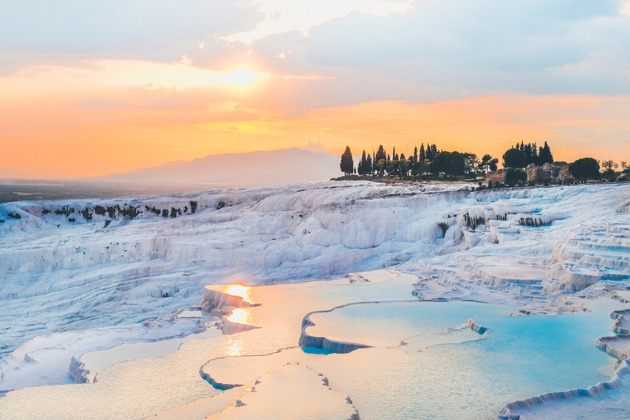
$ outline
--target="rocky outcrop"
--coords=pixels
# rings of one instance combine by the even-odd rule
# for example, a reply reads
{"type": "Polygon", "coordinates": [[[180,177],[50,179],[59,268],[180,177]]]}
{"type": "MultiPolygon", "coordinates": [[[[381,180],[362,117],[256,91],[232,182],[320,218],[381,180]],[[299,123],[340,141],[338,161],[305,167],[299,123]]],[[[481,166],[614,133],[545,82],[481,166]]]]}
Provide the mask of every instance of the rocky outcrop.
{"type": "Polygon", "coordinates": [[[481,325],[476,323],[471,319],[467,322],[467,327],[472,328],[470,329],[482,335],[486,334],[490,329],[490,328],[482,326],[481,325]]]}
{"type": "Polygon", "coordinates": [[[569,169],[569,163],[559,161],[552,163],[545,163],[541,166],[545,177],[549,177],[552,181],[561,181],[572,178],[569,169]]]}
{"type": "Polygon", "coordinates": [[[240,296],[232,295],[216,289],[211,286],[207,286],[204,290],[203,300],[200,305],[203,312],[208,313],[212,313],[222,317],[221,324],[221,330],[224,335],[234,334],[258,328],[257,326],[242,322],[242,323],[230,318],[235,311],[242,311],[242,308],[259,306],[259,304],[249,302],[240,296]]]}
{"type": "Polygon", "coordinates": [[[603,337],[599,338],[596,342],[596,346],[611,355],[617,358],[622,360],[630,358],[630,336],[610,336],[608,337],[603,337]]]}
{"type": "Polygon", "coordinates": [[[623,310],[617,310],[612,312],[611,317],[616,320],[613,327],[613,331],[618,335],[630,335],[630,309],[623,310]]]}
{"type": "Polygon", "coordinates": [[[499,169],[499,170],[489,173],[486,176],[486,181],[487,183],[492,182],[492,184],[504,184],[505,182],[506,170],[502,169],[499,169]]]}
{"type": "Polygon", "coordinates": [[[74,356],[73,355],[68,371],[69,375],[73,380],[75,384],[89,383],[93,382],[90,376],[91,371],[85,368],[85,364],[74,356]]]}
{"type": "Polygon", "coordinates": [[[540,182],[544,181],[544,173],[542,167],[534,164],[533,163],[528,165],[525,169],[527,177],[527,181],[530,182],[540,182]]]}
{"type": "Polygon", "coordinates": [[[556,162],[552,163],[545,163],[541,166],[533,164],[528,165],[525,170],[527,175],[527,181],[530,182],[540,183],[545,182],[560,182],[572,178],[569,169],[568,163],[564,162],[556,162]]]}
{"type": "MultiPolygon", "coordinates": [[[[560,162],[546,163],[540,166],[532,163],[525,168],[525,172],[527,177],[527,181],[531,183],[545,183],[549,182],[558,183],[563,183],[564,181],[572,179],[569,169],[568,163],[559,161],[560,162]]],[[[486,182],[491,182],[494,184],[505,184],[506,169],[500,169],[486,175],[486,182]]]]}
{"type": "Polygon", "coordinates": [[[611,314],[611,318],[615,319],[613,330],[616,336],[601,337],[596,342],[596,346],[613,356],[620,359],[626,359],[630,358],[630,318],[627,316],[630,315],[630,309],[614,311],[611,314]]]}
{"type": "Polygon", "coordinates": [[[228,294],[210,287],[206,287],[204,290],[203,299],[200,305],[203,312],[220,312],[224,314],[229,314],[235,307],[246,307],[257,306],[259,305],[245,301],[242,297],[228,294]]]}
{"type": "Polygon", "coordinates": [[[319,337],[310,335],[306,331],[307,328],[316,324],[310,320],[310,316],[314,313],[326,311],[317,311],[308,314],[303,318],[301,333],[299,341],[299,346],[304,347],[313,347],[328,351],[335,353],[345,354],[361,348],[369,348],[372,346],[361,344],[341,341],[331,340],[325,337],[319,337]]]}

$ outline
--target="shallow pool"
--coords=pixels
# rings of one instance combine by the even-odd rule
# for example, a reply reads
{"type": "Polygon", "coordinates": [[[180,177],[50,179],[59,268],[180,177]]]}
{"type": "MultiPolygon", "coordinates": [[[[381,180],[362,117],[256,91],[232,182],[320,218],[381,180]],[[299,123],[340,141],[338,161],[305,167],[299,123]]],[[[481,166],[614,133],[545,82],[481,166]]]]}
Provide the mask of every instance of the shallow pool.
{"type": "Polygon", "coordinates": [[[548,392],[587,387],[596,383],[609,380],[613,372],[613,359],[595,347],[595,339],[610,332],[611,322],[608,311],[559,315],[510,316],[516,309],[503,306],[463,302],[443,303],[418,302],[351,305],[326,313],[314,314],[311,318],[317,325],[308,329],[309,334],[374,345],[372,349],[358,350],[349,354],[324,356],[316,362],[335,384],[349,394],[360,409],[362,417],[371,418],[495,418],[498,411],[508,402],[548,392]],[[485,338],[469,329],[460,329],[471,318],[478,324],[491,328],[485,338]]]}

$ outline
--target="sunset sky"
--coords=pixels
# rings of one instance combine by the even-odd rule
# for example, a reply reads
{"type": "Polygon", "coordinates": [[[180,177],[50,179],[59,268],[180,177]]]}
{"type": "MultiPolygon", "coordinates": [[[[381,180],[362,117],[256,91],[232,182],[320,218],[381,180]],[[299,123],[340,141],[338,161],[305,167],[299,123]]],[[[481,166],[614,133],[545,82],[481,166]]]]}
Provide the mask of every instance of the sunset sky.
{"type": "Polygon", "coordinates": [[[268,150],[317,143],[338,154],[349,144],[355,154],[377,149],[379,144],[407,153],[422,142],[437,143],[440,148],[500,156],[514,142],[549,142],[556,159],[571,161],[582,156],[630,161],[630,1],[610,0],[184,0],[57,0],[2,0],[0,12],[0,169],[41,177],[69,177],[103,175],[229,152],[268,150]]]}

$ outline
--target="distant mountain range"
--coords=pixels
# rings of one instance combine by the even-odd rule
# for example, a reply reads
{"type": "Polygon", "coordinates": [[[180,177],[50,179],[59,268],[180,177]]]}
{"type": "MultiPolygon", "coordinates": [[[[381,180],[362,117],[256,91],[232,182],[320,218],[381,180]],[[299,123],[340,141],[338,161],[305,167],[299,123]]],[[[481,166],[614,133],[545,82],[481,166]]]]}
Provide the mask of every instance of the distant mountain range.
{"type": "Polygon", "coordinates": [[[218,189],[315,182],[324,181],[340,176],[340,157],[327,151],[319,144],[310,144],[302,148],[294,148],[266,151],[212,155],[197,160],[171,162],[156,167],[97,177],[54,179],[35,178],[31,175],[0,168],[0,203],[13,201],[94,198],[146,195],[185,192],[218,189]]]}
{"type": "Polygon", "coordinates": [[[179,186],[206,188],[253,187],[259,186],[324,181],[341,175],[339,164],[340,158],[317,145],[310,144],[308,149],[294,148],[266,151],[212,155],[190,161],[169,163],[161,166],[117,174],[84,179],[88,180],[121,183],[139,184],[149,186],[179,186]]]}
{"type": "Polygon", "coordinates": [[[0,168],[0,178],[12,179],[15,178],[15,179],[22,178],[26,178],[31,177],[27,174],[22,172],[16,171],[0,168]]]}

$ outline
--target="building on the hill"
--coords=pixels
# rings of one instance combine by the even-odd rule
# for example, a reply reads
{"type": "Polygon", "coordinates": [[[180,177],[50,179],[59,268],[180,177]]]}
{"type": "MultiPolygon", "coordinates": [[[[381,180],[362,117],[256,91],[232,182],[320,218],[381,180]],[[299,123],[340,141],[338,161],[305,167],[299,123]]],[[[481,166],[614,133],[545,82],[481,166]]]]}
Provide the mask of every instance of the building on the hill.
{"type": "MultiPolygon", "coordinates": [[[[554,183],[560,183],[572,178],[569,169],[568,163],[564,162],[555,162],[553,163],[545,163],[541,166],[533,164],[528,165],[525,169],[528,182],[539,183],[547,182],[554,183]]],[[[505,184],[506,169],[499,169],[499,170],[486,174],[486,183],[491,182],[494,184],[505,184]]]]}
{"type": "Polygon", "coordinates": [[[492,182],[492,184],[503,184],[505,183],[506,171],[505,169],[498,169],[497,171],[491,172],[487,174],[486,175],[486,183],[492,182]]]}
{"type": "Polygon", "coordinates": [[[527,179],[528,182],[561,182],[566,180],[572,178],[569,169],[568,163],[564,162],[555,162],[553,163],[545,163],[541,166],[531,164],[526,167],[527,179]]]}

